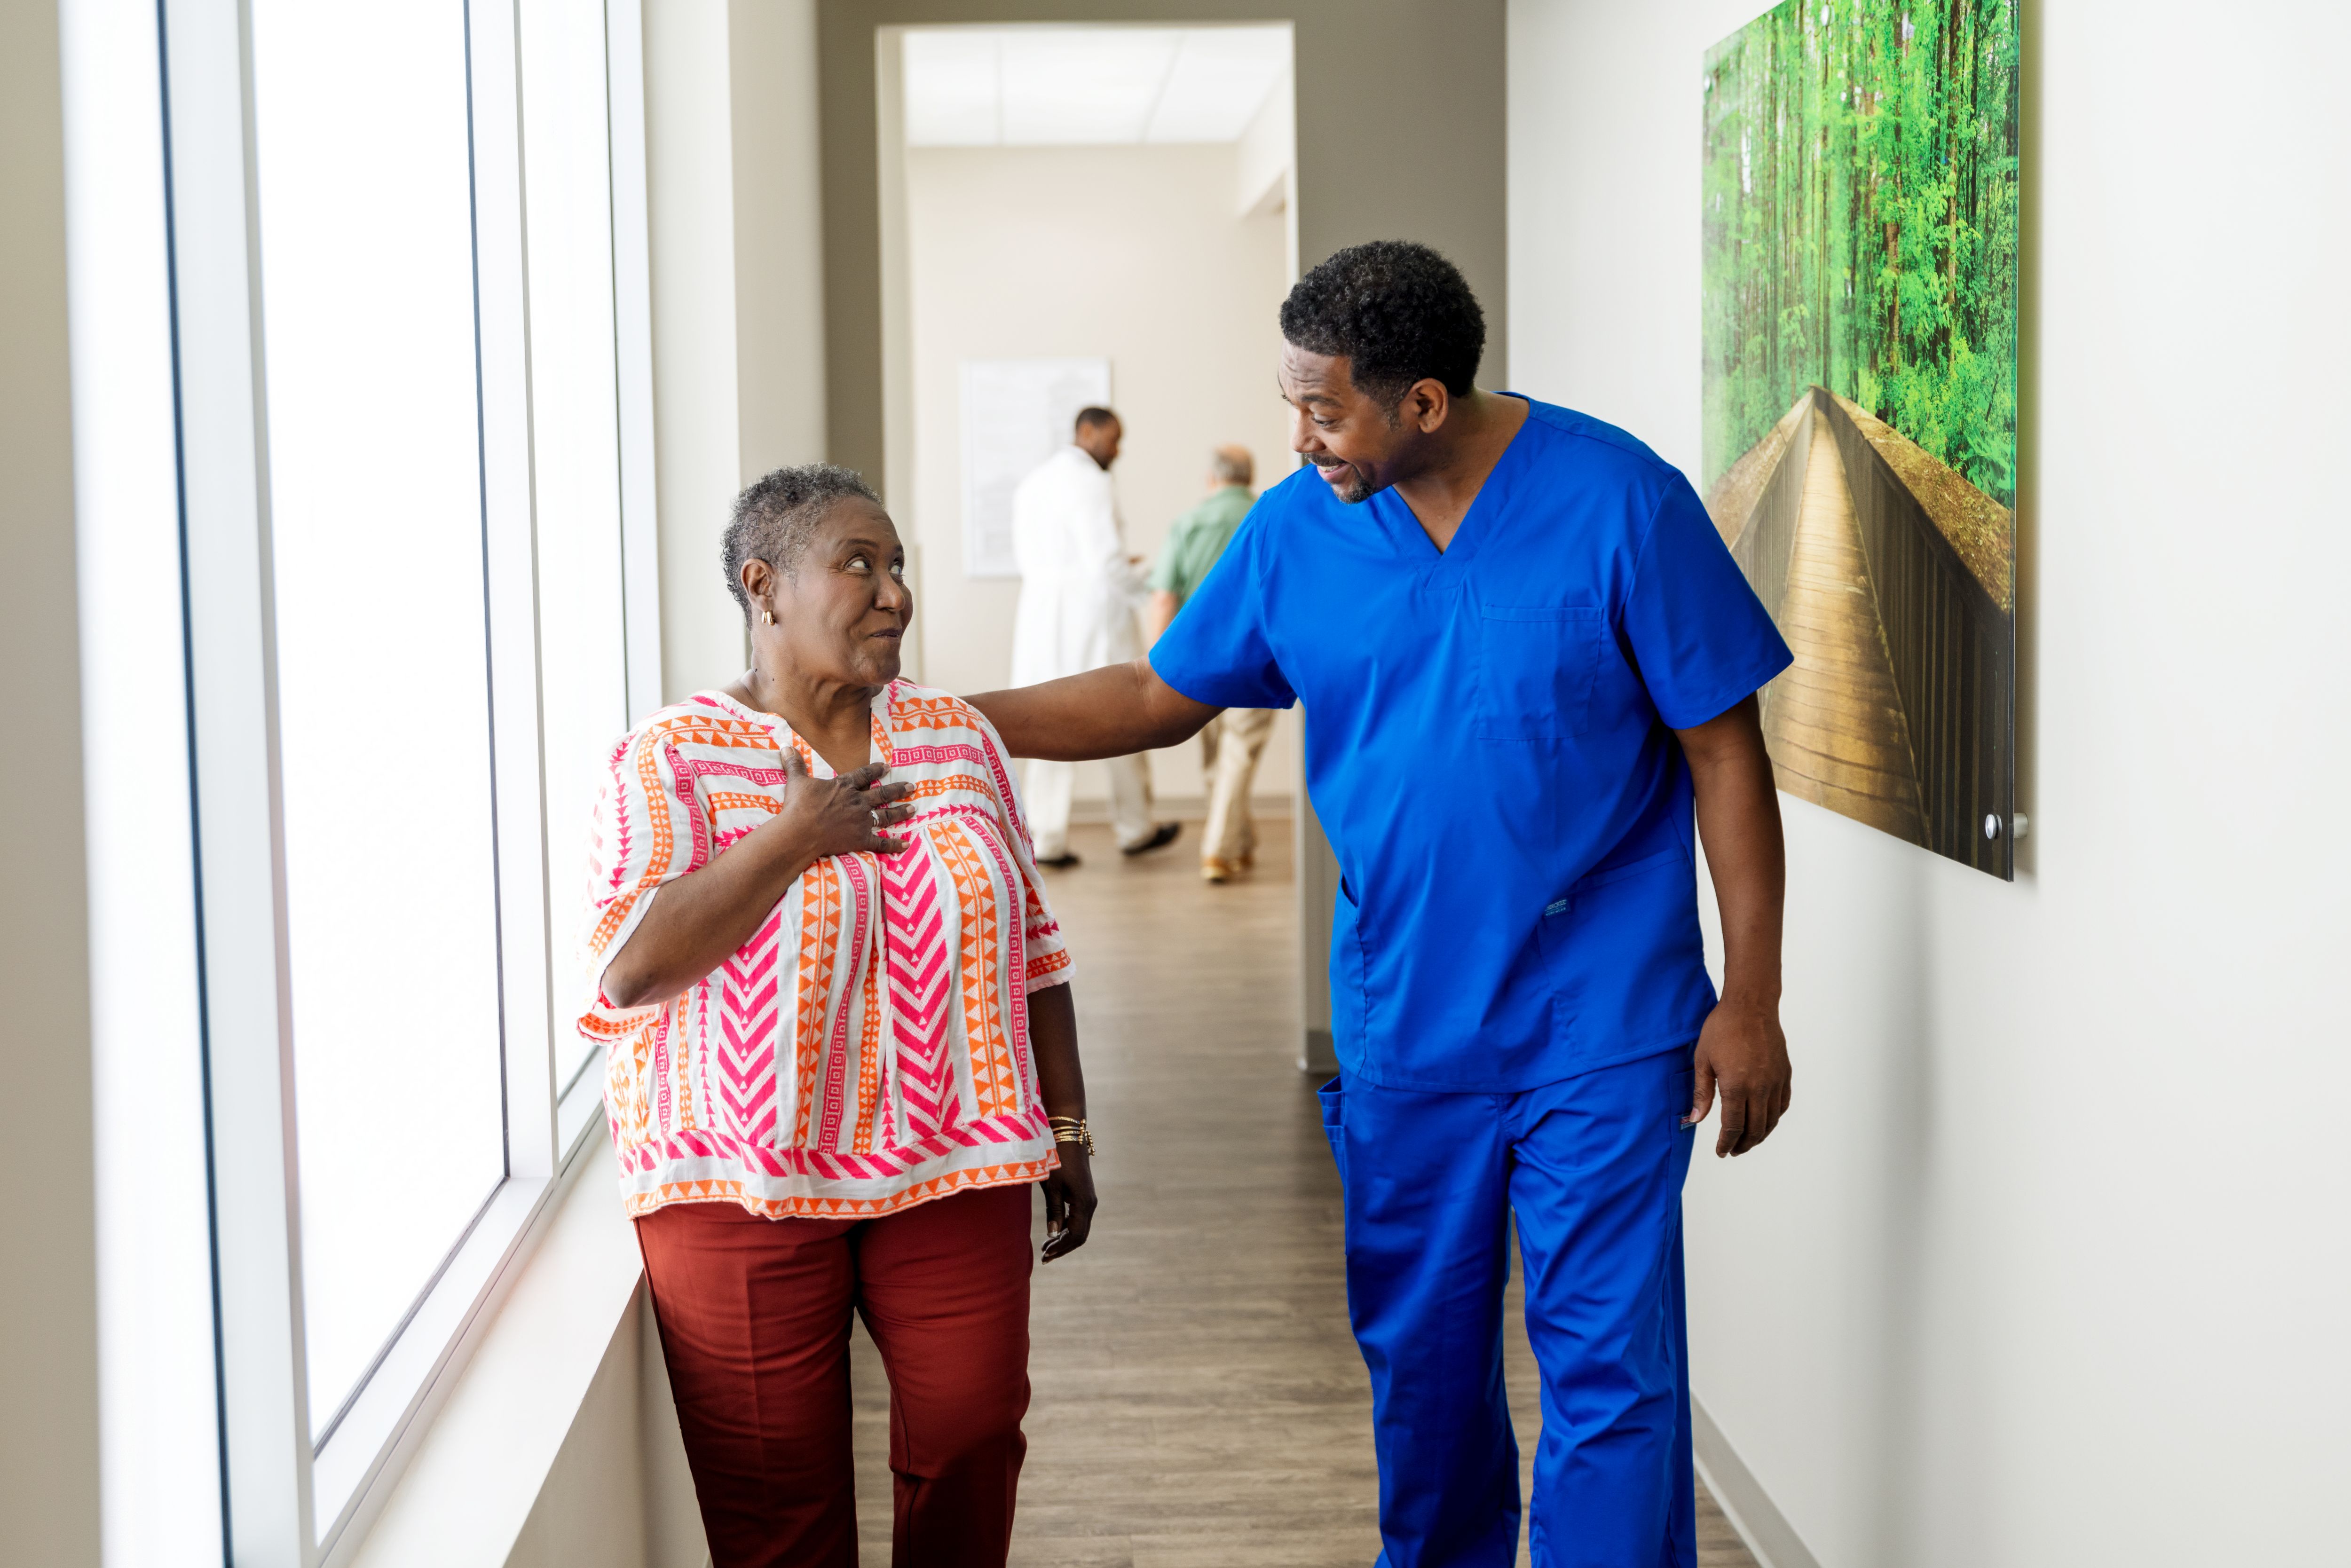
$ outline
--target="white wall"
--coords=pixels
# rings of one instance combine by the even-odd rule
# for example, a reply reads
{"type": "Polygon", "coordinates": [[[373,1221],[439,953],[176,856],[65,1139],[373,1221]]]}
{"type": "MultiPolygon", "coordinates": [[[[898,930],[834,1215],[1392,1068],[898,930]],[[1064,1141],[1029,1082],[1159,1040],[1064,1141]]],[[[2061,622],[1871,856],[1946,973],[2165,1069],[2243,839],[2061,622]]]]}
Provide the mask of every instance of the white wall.
{"type": "MultiPolygon", "coordinates": [[[[1784,796],[1792,862],[1785,1016],[1798,1071],[1793,1116],[1761,1153],[1694,1173],[1688,1197],[1696,1388],[1726,1438],[1823,1565],[2196,1564],[2341,1561],[2340,1484],[2350,1465],[2351,1155],[2335,1124],[2351,1085],[2335,995],[2348,852],[2336,798],[2351,751],[2341,603],[2351,552],[2340,456],[2351,406],[2341,293],[2351,130],[2337,77],[2351,43],[2351,10],[2320,0],[2209,6],[2046,0],[2026,8],[2025,483],[2020,499],[2022,871],[2008,886],[1784,796]]],[[[1698,459],[1698,88],[1701,51],[1759,10],[1758,0],[1514,0],[1510,9],[1510,360],[1519,387],[1625,423],[1688,470],[1698,459]]]]}
{"type": "MultiPolygon", "coordinates": [[[[914,472],[912,524],[924,547],[917,603],[924,632],[923,679],[957,692],[989,689],[1007,683],[1018,580],[970,579],[963,572],[959,365],[964,359],[1102,355],[1111,360],[1113,399],[1125,427],[1123,455],[1113,469],[1131,551],[1155,558],[1170,519],[1202,498],[1210,449],[1235,441],[1254,452],[1261,486],[1290,472],[1286,411],[1273,387],[1280,344],[1277,311],[1289,285],[1287,215],[1262,204],[1239,214],[1241,170],[1236,145],[912,150],[905,155],[914,472]]],[[[1297,772],[1295,716],[1279,724],[1259,774],[1259,793],[1287,793],[1297,772]]],[[[1167,797],[1202,794],[1196,746],[1155,755],[1155,786],[1167,797]]],[[[1080,769],[1079,800],[1102,798],[1102,769],[1080,769]]]]}
{"type": "Polygon", "coordinates": [[[733,497],[748,480],[778,466],[823,460],[826,449],[814,0],[660,0],[644,7],[645,96],[664,701],[735,679],[747,662],[741,618],[726,587],[719,546],[733,497]]]}

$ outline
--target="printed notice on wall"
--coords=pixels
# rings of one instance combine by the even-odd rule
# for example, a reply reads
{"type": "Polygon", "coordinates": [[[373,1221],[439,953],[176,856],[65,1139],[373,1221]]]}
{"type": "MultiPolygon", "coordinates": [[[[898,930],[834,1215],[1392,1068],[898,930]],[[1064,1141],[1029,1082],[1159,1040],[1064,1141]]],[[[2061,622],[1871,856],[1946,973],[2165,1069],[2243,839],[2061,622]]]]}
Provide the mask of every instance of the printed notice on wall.
{"type": "Polygon", "coordinates": [[[1006,578],[1019,575],[1012,546],[1010,500],[1019,482],[1071,438],[1075,415],[1086,406],[1109,404],[1110,362],[1102,358],[1043,358],[962,361],[963,521],[965,570],[970,578],[1006,578]]]}

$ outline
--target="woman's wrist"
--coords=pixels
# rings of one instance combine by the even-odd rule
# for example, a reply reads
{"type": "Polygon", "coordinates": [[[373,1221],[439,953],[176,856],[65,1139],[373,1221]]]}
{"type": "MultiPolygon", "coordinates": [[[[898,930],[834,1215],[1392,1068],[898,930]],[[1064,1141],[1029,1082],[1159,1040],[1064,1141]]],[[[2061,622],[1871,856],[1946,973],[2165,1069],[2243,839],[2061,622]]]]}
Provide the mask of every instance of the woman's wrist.
{"type": "Polygon", "coordinates": [[[756,849],[761,876],[774,884],[778,897],[822,857],[815,847],[813,831],[787,814],[778,813],[737,844],[736,849],[756,849]]]}
{"type": "Polygon", "coordinates": [[[1082,1113],[1073,1115],[1048,1112],[1048,1131],[1059,1151],[1065,1152],[1073,1147],[1090,1155],[1095,1152],[1094,1140],[1089,1125],[1082,1113]]]}

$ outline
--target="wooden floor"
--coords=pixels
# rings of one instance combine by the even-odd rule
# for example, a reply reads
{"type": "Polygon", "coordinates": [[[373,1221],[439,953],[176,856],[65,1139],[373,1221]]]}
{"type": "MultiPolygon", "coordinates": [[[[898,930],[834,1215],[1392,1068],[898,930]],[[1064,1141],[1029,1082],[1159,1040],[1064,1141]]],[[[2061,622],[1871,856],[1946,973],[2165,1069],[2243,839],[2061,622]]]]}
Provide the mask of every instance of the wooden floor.
{"type": "MultiPolygon", "coordinates": [[[[1367,1568],[1379,1552],[1367,1376],[1346,1324],[1338,1186],[1311,1088],[1296,1068],[1295,922],[1287,824],[1273,823],[1257,879],[1219,888],[1197,881],[1194,823],[1172,851],[1123,861],[1102,827],[1072,833],[1084,865],[1050,875],[1055,907],[1071,936],[1102,1204],[1089,1247],[1037,1274],[1033,1310],[1032,1406],[1013,1563],[1037,1568],[1367,1568]]],[[[862,1327],[854,1337],[860,1509],[866,1565],[888,1563],[891,1485],[886,1465],[886,1383],[862,1327]]],[[[1508,1345],[1510,1384],[1526,1456],[1538,1428],[1533,1372],[1513,1294],[1508,1345]]],[[[1753,1568],[1752,1560],[1701,1491],[1702,1568],[1753,1568]]]]}
{"type": "Polygon", "coordinates": [[[1801,517],[1790,559],[1788,585],[1779,624],[1795,657],[1794,666],[1767,688],[1764,716],[1767,740],[1782,789],[1917,843],[1925,842],[1925,823],[1907,731],[1835,441],[1823,415],[1814,411],[1801,517]]]}

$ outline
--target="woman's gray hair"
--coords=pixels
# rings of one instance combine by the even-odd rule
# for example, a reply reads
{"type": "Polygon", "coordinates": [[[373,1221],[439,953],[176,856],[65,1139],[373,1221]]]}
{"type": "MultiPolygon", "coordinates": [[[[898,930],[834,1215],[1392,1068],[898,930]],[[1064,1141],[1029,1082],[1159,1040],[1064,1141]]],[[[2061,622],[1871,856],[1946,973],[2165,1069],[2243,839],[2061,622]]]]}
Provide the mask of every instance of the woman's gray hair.
{"type": "Polygon", "coordinates": [[[826,463],[774,470],[747,487],[737,497],[721,548],[728,590],[748,620],[751,606],[741,581],[741,568],[751,559],[762,559],[779,573],[793,574],[828,510],[837,502],[854,497],[881,506],[881,499],[858,472],[826,463]]]}

